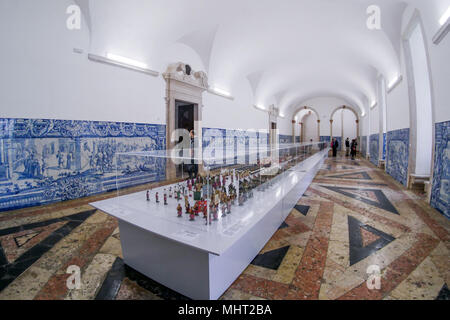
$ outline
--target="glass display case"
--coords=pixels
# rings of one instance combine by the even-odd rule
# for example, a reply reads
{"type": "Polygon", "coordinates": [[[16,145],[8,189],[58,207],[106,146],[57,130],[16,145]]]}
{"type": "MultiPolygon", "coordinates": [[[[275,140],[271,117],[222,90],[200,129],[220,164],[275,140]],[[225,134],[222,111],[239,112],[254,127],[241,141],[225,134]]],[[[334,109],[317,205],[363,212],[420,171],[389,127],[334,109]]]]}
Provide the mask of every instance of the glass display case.
{"type": "Polygon", "coordinates": [[[120,153],[116,153],[116,179],[117,197],[93,203],[95,207],[119,219],[122,248],[125,262],[139,271],[177,291],[194,298],[213,298],[226,289],[258,253],[287,217],[311,182],[328,153],[327,143],[309,143],[305,144],[281,144],[271,148],[262,148],[259,144],[227,152],[227,148],[205,148],[195,154],[183,149],[120,153]],[[209,274],[199,276],[198,282],[187,284],[182,274],[188,275],[183,268],[176,268],[173,264],[193,263],[189,257],[198,256],[196,268],[208,268],[209,274]],[[163,261],[162,255],[166,260],[163,271],[154,265],[154,261],[163,261]],[[201,290],[207,290],[208,294],[193,292],[193,286],[201,290]],[[231,264],[228,270],[222,271],[223,265],[231,264]]]}
{"type": "MultiPolygon", "coordinates": [[[[142,152],[120,153],[116,154],[116,178],[117,196],[114,202],[115,210],[123,215],[141,215],[149,220],[161,219],[181,229],[187,228],[230,235],[234,231],[238,229],[236,224],[243,225],[257,219],[259,213],[265,213],[259,207],[269,208],[272,200],[281,199],[290,192],[294,183],[301,179],[301,174],[304,169],[302,162],[325,148],[326,143],[314,143],[312,144],[282,144],[270,150],[254,148],[237,150],[228,156],[222,152],[204,150],[202,157],[192,157],[186,154],[185,150],[165,150],[142,152]],[[175,168],[181,166],[181,171],[175,168]]],[[[283,218],[282,211],[279,218],[283,218]]]]}

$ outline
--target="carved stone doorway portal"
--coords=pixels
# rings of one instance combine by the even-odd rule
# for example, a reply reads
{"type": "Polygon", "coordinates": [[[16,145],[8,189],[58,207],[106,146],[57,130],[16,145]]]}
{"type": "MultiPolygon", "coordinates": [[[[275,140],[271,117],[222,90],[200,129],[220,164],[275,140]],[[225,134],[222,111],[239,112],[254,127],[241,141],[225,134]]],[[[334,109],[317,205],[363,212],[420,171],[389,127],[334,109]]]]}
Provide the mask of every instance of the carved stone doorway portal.
{"type": "MultiPolygon", "coordinates": [[[[194,72],[189,65],[179,62],[178,63],[170,64],[163,76],[166,82],[166,142],[167,148],[166,179],[171,180],[177,178],[177,169],[175,163],[169,159],[171,151],[180,142],[180,135],[175,133],[176,129],[180,128],[188,130],[193,127],[197,140],[197,145],[196,156],[201,155],[202,141],[202,110],[203,106],[202,99],[202,93],[209,88],[207,76],[205,72],[201,71],[194,72]],[[184,115],[179,114],[180,112],[184,115]]],[[[198,169],[201,170],[200,164],[198,169]]]]}

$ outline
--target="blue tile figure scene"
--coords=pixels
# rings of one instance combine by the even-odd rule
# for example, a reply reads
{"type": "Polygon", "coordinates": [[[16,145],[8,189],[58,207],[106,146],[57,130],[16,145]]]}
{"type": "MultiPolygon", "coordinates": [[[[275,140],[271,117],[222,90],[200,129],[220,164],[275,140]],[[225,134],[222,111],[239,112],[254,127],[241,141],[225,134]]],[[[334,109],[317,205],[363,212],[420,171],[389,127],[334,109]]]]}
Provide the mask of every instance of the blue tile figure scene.
{"type": "Polygon", "coordinates": [[[386,152],[387,134],[385,133],[383,133],[383,145],[382,156],[382,160],[385,160],[386,158],[386,152]]]}
{"type": "MultiPolygon", "coordinates": [[[[20,208],[79,198],[112,190],[116,188],[116,165],[115,152],[147,151],[165,149],[165,125],[107,122],[51,120],[41,119],[0,119],[0,211],[20,208]]],[[[139,168],[130,163],[118,163],[119,186],[129,186],[145,182],[158,181],[165,177],[165,161],[149,160],[139,168]]]]}
{"type": "Polygon", "coordinates": [[[293,143],[292,135],[279,135],[279,143],[282,144],[289,143],[293,143]]]}
{"type": "Polygon", "coordinates": [[[399,182],[406,186],[407,184],[408,172],[409,150],[409,136],[410,132],[409,128],[403,129],[387,132],[387,151],[386,172],[399,182]]]}
{"type": "Polygon", "coordinates": [[[329,136],[320,136],[320,142],[327,142],[328,144],[329,147],[331,141],[331,137],[329,136]]]}
{"type": "Polygon", "coordinates": [[[431,199],[431,205],[446,216],[448,218],[450,218],[450,155],[450,121],[439,123],[435,124],[435,150],[434,169],[432,190],[431,199]]]}
{"type": "MultiPolygon", "coordinates": [[[[219,161],[215,160],[209,163],[212,169],[225,165],[233,165],[238,163],[238,156],[245,157],[245,162],[250,162],[249,153],[252,152],[257,160],[262,156],[268,156],[267,147],[269,140],[269,134],[264,132],[227,129],[207,128],[203,128],[202,133],[202,137],[203,153],[206,158],[224,157],[224,161],[219,161]],[[250,150],[250,145],[259,147],[257,150],[250,150]],[[241,151],[245,149],[245,154],[241,151]]],[[[239,162],[243,162],[242,158],[239,162]]]]}
{"type": "Polygon", "coordinates": [[[367,156],[367,136],[362,136],[361,139],[361,153],[364,158],[367,156]]]}
{"type": "Polygon", "coordinates": [[[379,154],[379,134],[373,134],[371,135],[370,136],[369,144],[370,150],[370,160],[374,165],[378,166],[379,154]]]}

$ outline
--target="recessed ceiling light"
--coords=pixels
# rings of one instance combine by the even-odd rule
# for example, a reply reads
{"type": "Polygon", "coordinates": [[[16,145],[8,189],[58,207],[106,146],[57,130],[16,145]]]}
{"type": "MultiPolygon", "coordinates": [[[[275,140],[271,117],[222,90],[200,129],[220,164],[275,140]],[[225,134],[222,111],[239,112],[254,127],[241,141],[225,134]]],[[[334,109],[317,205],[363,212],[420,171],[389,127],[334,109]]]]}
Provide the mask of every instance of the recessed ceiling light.
{"type": "Polygon", "coordinates": [[[450,6],[449,6],[446,11],[440,19],[439,22],[442,27],[447,21],[450,17],[450,6]]]}
{"type": "Polygon", "coordinates": [[[113,60],[117,62],[132,66],[144,69],[148,69],[148,65],[146,63],[142,62],[132,59],[118,55],[111,53],[107,53],[107,58],[111,60],[113,60]]]}
{"type": "Polygon", "coordinates": [[[213,90],[214,91],[219,94],[226,96],[231,96],[231,93],[223,89],[216,87],[214,87],[213,90]]]}

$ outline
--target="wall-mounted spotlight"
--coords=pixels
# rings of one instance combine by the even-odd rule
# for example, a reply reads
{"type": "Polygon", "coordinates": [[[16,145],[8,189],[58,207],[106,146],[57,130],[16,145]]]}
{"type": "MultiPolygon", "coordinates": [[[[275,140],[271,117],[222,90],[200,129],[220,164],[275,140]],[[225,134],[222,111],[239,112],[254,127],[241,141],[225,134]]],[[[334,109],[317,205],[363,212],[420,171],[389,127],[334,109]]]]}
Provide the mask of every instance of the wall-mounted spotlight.
{"type": "Polygon", "coordinates": [[[389,94],[403,79],[404,78],[400,75],[397,75],[395,79],[394,79],[390,82],[389,83],[387,91],[389,94]]]}
{"type": "Polygon", "coordinates": [[[259,110],[267,112],[268,110],[264,107],[260,105],[254,105],[254,109],[255,108],[259,110]]]}
{"type": "Polygon", "coordinates": [[[442,41],[449,31],[450,29],[450,7],[448,7],[446,11],[442,16],[439,21],[439,23],[441,26],[433,38],[433,43],[437,45],[442,41]]]}
{"type": "Polygon", "coordinates": [[[209,92],[216,95],[232,100],[234,100],[234,97],[232,97],[231,93],[221,88],[215,86],[210,88],[209,87],[208,92],[209,92]]]}
{"type": "Polygon", "coordinates": [[[107,53],[106,57],[101,56],[93,54],[88,54],[88,59],[97,62],[105,63],[111,65],[117,66],[144,73],[154,76],[158,76],[159,72],[149,69],[147,64],[136,60],[110,53],[107,53]]]}

